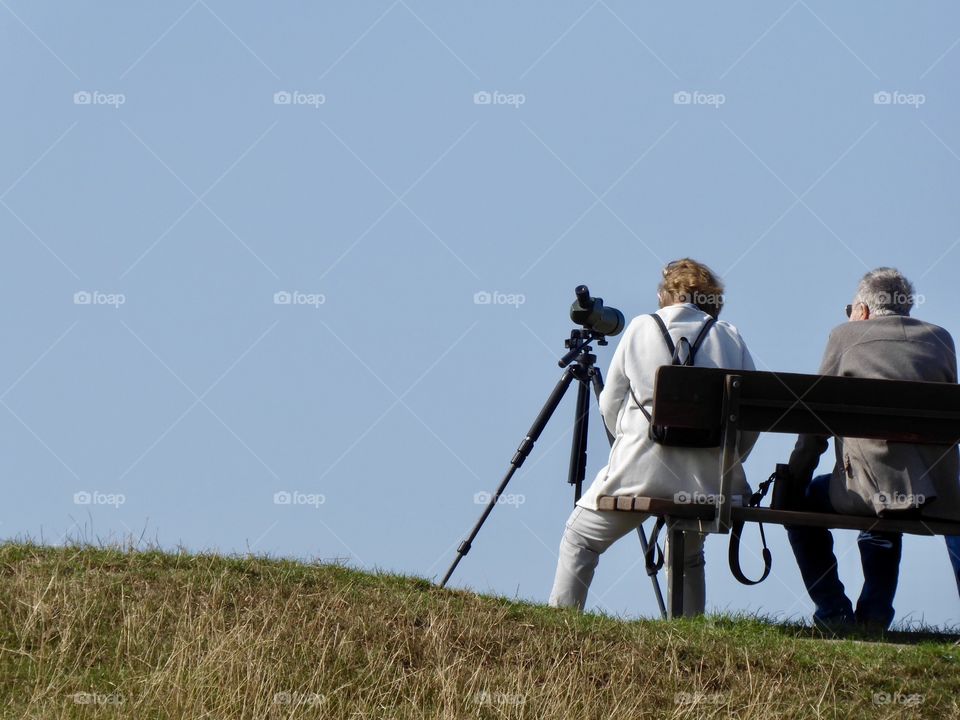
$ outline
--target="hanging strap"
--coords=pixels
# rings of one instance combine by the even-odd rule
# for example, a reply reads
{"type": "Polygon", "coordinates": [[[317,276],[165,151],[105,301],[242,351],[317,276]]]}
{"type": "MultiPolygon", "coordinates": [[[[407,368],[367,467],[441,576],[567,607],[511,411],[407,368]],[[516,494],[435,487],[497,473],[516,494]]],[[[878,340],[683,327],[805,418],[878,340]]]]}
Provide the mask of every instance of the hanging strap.
{"type": "Polygon", "coordinates": [[[663,517],[658,517],[656,520],[650,536],[648,540],[647,548],[644,557],[647,574],[653,578],[664,565],[664,555],[662,550],[658,546],[657,542],[659,534],[665,525],[665,521],[663,517]]]}
{"type": "MultiPolygon", "coordinates": [[[[758,522],[762,544],[762,556],[764,567],[761,577],[756,580],[751,580],[744,575],[740,563],[740,545],[741,535],[745,524],[743,520],[732,523],[728,557],[729,564],[732,574],[743,585],[755,585],[761,583],[769,576],[772,565],[772,554],[768,548],[762,523],[758,522]]],[[[760,484],[757,491],[752,494],[748,503],[749,507],[759,507],[762,500],[766,495],[770,486],[777,477],[777,473],[773,473],[768,479],[760,484]]]]}

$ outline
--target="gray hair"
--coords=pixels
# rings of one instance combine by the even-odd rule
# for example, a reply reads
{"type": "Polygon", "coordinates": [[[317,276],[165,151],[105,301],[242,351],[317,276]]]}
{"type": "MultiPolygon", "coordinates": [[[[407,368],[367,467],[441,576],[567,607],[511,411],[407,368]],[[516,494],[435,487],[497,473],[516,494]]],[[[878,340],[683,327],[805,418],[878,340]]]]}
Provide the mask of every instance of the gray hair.
{"type": "Polygon", "coordinates": [[[896,315],[909,316],[914,303],[914,285],[897,269],[886,267],[881,267],[866,273],[860,281],[857,292],[856,301],[864,304],[868,307],[871,316],[883,316],[896,315]]]}

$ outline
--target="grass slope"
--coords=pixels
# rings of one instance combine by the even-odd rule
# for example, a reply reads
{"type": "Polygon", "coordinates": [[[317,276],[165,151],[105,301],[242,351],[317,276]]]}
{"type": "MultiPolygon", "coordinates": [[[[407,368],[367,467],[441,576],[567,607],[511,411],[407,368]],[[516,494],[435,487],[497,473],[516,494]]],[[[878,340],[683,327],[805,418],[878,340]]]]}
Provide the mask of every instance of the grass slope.
{"type": "Polygon", "coordinates": [[[797,718],[960,717],[960,649],[946,636],[905,643],[817,639],[806,629],[746,619],[712,618],[675,622],[623,621],[436,588],[424,580],[363,573],[341,567],[264,559],[10,544],[0,545],[0,709],[4,718],[473,718],[797,718]]]}

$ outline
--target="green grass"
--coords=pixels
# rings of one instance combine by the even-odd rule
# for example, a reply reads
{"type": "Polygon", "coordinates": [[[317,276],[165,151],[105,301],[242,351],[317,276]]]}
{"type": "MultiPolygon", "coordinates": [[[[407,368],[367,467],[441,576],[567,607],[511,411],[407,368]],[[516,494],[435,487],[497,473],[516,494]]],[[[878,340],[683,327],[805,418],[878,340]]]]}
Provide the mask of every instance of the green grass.
{"type": "Polygon", "coordinates": [[[423,579],[365,573],[337,565],[312,565],[288,561],[84,547],[51,548],[27,544],[0,544],[0,707],[5,718],[445,718],[809,718],[960,717],[960,649],[954,636],[930,631],[873,638],[824,639],[804,626],[778,624],[759,618],[710,617],[679,621],[624,621],[458,591],[440,590],[423,579]]]}

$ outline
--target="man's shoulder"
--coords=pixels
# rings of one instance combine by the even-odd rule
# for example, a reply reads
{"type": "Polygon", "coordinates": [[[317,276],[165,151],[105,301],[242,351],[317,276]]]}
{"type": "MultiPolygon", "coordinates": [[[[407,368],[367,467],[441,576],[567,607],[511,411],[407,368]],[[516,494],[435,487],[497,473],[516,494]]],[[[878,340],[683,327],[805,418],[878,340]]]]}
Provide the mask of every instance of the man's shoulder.
{"type": "Polygon", "coordinates": [[[833,347],[839,349],[846,348],[864,341],[870,334],[867,322],[846,322],[831,329],[828,338],[828,347],[833,347]]]}
{"type": "Polygon", "coordinates": [[[871,342],[921,342],[934,340],[939,343],[953,347],[953,338],[946,329],[929,322],[907,316],[884,316],[864,321],[843,323],[833,328],[830,333],[828,344],[840,349],[871,342]]]}
{"type": "Polygon", "coordinates": [[[954,347],[954,341],[950,332],[946,329],[938,325],[915,318],[909,317],[902,318],[904,330],[908,337],[908,339],[920,341],[929,341],[933,339],[940,344],[949,346],[952,350],[954,347]]]}

